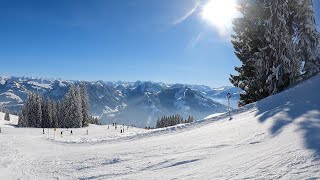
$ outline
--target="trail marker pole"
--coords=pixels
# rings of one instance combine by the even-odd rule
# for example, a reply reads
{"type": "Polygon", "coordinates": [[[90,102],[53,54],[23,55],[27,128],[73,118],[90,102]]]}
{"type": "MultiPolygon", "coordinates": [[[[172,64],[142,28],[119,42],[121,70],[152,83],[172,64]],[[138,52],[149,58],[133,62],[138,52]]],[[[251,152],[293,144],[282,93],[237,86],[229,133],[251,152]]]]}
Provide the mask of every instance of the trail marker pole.
{"type": "Polygon", "coordinates": [[[230,103],[231,94],[229,93],[227,94],[228,102],[228,113],[231,121],[232,117],[231,116],[230,103]]]}
{"type": "Polygon", "coordinates": [[[55,136],[56,128],[54,128],[54,139],[55,141],[55,136]]]}

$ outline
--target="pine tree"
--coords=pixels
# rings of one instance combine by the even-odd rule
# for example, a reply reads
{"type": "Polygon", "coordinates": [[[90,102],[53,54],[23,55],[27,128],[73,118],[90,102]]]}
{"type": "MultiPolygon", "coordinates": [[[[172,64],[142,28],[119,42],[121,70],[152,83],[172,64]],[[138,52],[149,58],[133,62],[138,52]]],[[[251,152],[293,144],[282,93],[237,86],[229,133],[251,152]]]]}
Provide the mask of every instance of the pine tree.
{"type": "Polygon", "coordinates": [[[52,127],[55,128],[59,127],[58,116],[58,103],[51,101],[52,105],[52,127]]]}
{"type": "Polygon", "coordinates": [[[264,22],[266,18],[266,14],[265,10],[263,6],[263,0],[259,0],[255,1],[251,0],[238,0],[238,10],[243,16],[239,18],[236,18],[233,22],[235,35],[232,36],[232,43],[234,47],[236,56],[237,56],[243,65],[240,67],[236,67],[235,70],[240,74],[236,75],[231,75],[230,82],[235,86],[240,88],[244,90],[244,93],[241,93],[240,96],[239,106],[254,102],[268,96],[268,94],[265,88],[265,83],[267,78],[265,74],[260,72],[263,72],[262,68],[258,69],[257,67],[263,67],[265,63],[263,61],[257,62],[257,55],[260,51],[260,49],[264,47],[270,43],[265,39],[263,37],[265,33],[264,22]]]}
{"type": "Polygon", "coordinates": [[[293,35],[290,31],[291,27],[289,27],[291,10],[287,0],[281,0],[269,1],[265,0],[265,7],[268,7],[268,11],[269,17],[266,22],[265,27],[266,30],[265,37],[270,42],[267,46],[263,48],[259,54],[259,60],[267,63],[262,71],[267,77],[266,83],[268,92],[269,95],[278,93],[283,90],[291,84],[295,78],[295,76],[299,74],[299,61],[297,61],[297,57],[294,48],[293,35]]]}
{"type": "Polygon", "coordinates": [[[89,98],[87,92],[87,87],[85,82],[84,81],[81,85],[80,90],[81,98],[81,102],[82,108],[81,106],[82,111],[82,115],[83,119],[82,126],[85,127],[89,125],[89,117],[90,119],[89,110],[89,98]]]}
{"type": "Polygon", "coordinates": [[[24,117],[23,118],[23,114],[21,111],[18,116],[18,127],[26,127],[27,125],[27,124],[24,117]]]}
{"type": "Polygon", "coordinates": [[[6,112],[4,118],[5,119],[3,120],[10,121],[10,116],[8,112],[6,112]]]}
{"type": "Polygon", "coordinates": [[[317,49],[319,45],[319,35],[316,30],[313,9],[311,0],[294,0],[290,1],[286,0],[238,0],[239,10],[243,16],[233,21],[235,34],[232,42],[235,49],[235,53],[242,63],[242,66],[235,69],[240,75],[231,75],[230,81],[236,86],[246,91],[240,95],[240,106],[262,99],[270,95],[280,92],[290,85],[295,83],[301,79],[301,72],[305,71],[305,77],[309,77],[314,75],[319,72],[319,55],[317,49]],[[303,70],[301,68],[304,63],[303,70]]]}
{"type": "Polygon", "coordinates": [[[48,128],[52,128],[53,126],[53,102],[48,98],[46,102],[46,103],[47,110],[46,108],[47,115],[47,119],[48,117],[47,122],[47,126],[48,128]]]}
{"type": "Polygon", "coordinates": [[[42,117],[42,100],[43,100],[41,96],[37,95],[36,96],[36,107],[35,105],[36,109],[36,126],[34,127],[41,127],[42,117]]]}
{"type": "Polygon", "coordinates": [[[320,67],[319,46],[319,42],[320,38],[319,33],[316,28],[316,25],[313,2],[312,0],[293,0],[294,4],[293,8],[296,12],[295,14],[295,18],[297,22],[295,23],[297,31],[297,37],[298,45],[297,49],[299,53],[299,57],[304,63],[303,70],[305,79],[313,76],[320,72],[320,67]]]}
{"type": "Polygon", "coordinates": [[[83,115],[82,106],[81,91],[79,87],[79,86],[76,87],[75,102],[75,113],[76,123],[76,127],[80,127],[79,128],[83,126],[83,115]]]}
{"type": "Polygon", "coordinates": [[[59,125],[58,127],[62,128],[66,127],[65,116],[66,112],[65,114],[65,104],[64,100],[62,101],[58,101],[57,104],[57,113],[58,125],[59,125]]]}
{"type": "Polygon", "coordinates": [[[41,128],[48,128],[49,121],[48,123],[48,121],[49,117],[47,109],[47,101],[42,101],[42,118],[43,118],[41,122],[41,128]]]}
{"type": "Polygon", "coordinates": [[[64,105],[65,109],[64,113],[65,115],[64,119],[65,118],[66,127],[69,128],[73,127],[76,128],[82,127],[82,120],[81,101],[79,88],[78,88],[73,85],[72,84],[64,100],[64,105]]]}

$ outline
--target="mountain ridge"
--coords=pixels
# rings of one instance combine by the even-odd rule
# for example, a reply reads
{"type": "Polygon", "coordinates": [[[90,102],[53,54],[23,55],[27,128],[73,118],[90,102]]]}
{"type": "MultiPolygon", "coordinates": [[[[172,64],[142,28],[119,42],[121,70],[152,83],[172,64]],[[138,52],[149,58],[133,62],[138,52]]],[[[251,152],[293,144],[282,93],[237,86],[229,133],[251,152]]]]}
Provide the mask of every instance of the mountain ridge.
{"type": "MultiPolygon", "coordinates": [[[[116,123],[134,124],[141,127],[148,126],[154,126],[158,117],[165,115],[180,114],[185,117],[192,114],[196,118],[203,118],[212,113],[219,113],[227,111],[227,106],[213,100],[217,92],[225,96],[226,92],[222,90],[218,91],[207,86],[200,85],[170,84],[160,83],[149,81],[124,82],[118,81],[106,82],[102,81],[86,82],[87,86],[90,103],[90,112],[95,116],[101,117],[103,123],[107,123],[118,122],[116,123]],[[212,91],[216,92],[210,94],[212,91]]],[[[71,84],[79,85],[82,82],[78,80],[74,81],[58,79],[35,78],[21,77],[13,77],[0,77],[0,106],[6,106],[11,110],[19,110],[22,106],[27,97],[28,92],[37,92],[54,100],[61,100],[71,84]]]]}

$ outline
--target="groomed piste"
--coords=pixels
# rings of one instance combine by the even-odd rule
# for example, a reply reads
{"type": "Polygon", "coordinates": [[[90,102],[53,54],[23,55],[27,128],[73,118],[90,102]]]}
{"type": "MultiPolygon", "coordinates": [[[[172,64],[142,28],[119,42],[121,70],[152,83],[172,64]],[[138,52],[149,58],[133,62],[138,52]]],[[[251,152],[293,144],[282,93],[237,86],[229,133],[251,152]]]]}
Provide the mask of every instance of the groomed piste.
{"type": "Polygon", "coordinates": [[[148,130],[124,126],[125,132],[120,134],[120,124],[116,131],[112,125],[99,126],[91,125],[87,128],[75,129],[56,129],[55,138],[53,129],[45,129],[44,135],[42,129],[28,128],[14,128],[18,118],[11,115],[11,122],[3,121],[4,114],[0,112],[0,124],[1,128],[0,141],[0,179],[156,179],[286,179],[316,179],[320,177],[320,76],[316,76],[283,92],[237,110],[232,111],[232,121],[227,114],[223,114],[189,124],[153,130],[148,130]]]}

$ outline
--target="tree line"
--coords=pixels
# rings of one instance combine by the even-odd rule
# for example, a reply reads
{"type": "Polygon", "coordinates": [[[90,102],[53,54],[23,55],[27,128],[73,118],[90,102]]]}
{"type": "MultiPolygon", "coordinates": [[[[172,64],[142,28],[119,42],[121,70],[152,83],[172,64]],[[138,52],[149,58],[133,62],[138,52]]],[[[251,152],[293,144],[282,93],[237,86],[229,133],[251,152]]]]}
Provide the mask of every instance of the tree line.
{"type": "Polygon", "coordinates": [[[71,85],[69,90],[61,101],[54,101],[49,98],[45,98],[37,93],[29,93],[28,99],[22,108],[22,110],[19,116],[18,125],[20,127],[52,128],[76,128],[85,127],[92,123],[98,124],[97,118],[93,118],[89,113],[89,100],[87,92],[86,84],[84,82],[79,86],[71,85]]]}
{"type": "Polygon", "coordinates": [[[187,119],[184,120],[182,116],[178,114],[175,115],[169,116],[164,116],[160,118],[159,117],[156,124],[156,128],[161,128],[165,127],[174,126],[178,124],[189,123],[194,122],[194,117],[189,115],[187,119]]]}
{"type": "Polygon", "coordinates": [[[312,0],[237,0],[237,9],[243,15],[233,20],[234,35],[232,35],[232,43],[234,47],[236,55],[243,65],[236,67],[237,75],[231,75],[230,80],[232,84],[244,90],[240,97],[239,107],[259,100],[282,91],[291,85],[316,75],[320,72],[320,50],[319,42],[320,36],[317,30],[312,0]]]}

